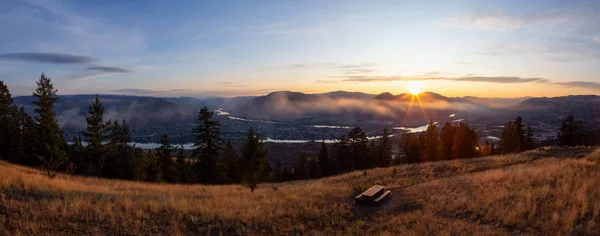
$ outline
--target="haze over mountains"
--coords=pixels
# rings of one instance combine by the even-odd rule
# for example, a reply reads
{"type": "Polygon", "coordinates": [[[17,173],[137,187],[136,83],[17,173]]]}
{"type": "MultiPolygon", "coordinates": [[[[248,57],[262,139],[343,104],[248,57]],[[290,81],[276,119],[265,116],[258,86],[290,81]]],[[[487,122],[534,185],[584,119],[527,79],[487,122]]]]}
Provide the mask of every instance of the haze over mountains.
{"type": "MultiPolygon", "coordinates": [[[[600,96],[588,95],[567,96],[561,97],[517,98],[448,97],[432,92],[424,92],[416,96],[406,93],[395,95],[390,93],[374,94],[340,91],[316,94],[309,94],[287,91],[279,91],[256,97],[211,98],[203,99],[187,97],[171,98],[116,95],[99,95],[105,107],[105,118],[128,121],[134,131],[134,141],[148,142],[156,139],[161,132],[170,133],[174,140],[180,142],[190,141],[189,131],[196,121],[197,113],[202,106],[207,106],[213,110],[222,109],[217,117],[223,125],[223,132],[226,137],[242,137],[244,130],[253,125],[266,136],[289,139],[308,138],[313,139],[332,138],[345,131],[333,126],[360,126],[373,131],[399,126],[413,127],[421,125],[430,120],[442,122],[450,120],[462,119],[473,124],[500,124],[519,115],[530,121],[543,122],[553,126],[566,116],[572,114],[592,125],[600,124],[600,96]],[[319,127],[313,131],[305,125],[331,126],[330,128],[319,127]]],[[[85,116],[95,95],[62,95],[56,107],[58,120],[68,133],[73,134],[85,128],[85,116]]],[[[25,106],[29,114],[33,114],[31,105],[32,96],[15,97],[16,104],[25,106]]]]}

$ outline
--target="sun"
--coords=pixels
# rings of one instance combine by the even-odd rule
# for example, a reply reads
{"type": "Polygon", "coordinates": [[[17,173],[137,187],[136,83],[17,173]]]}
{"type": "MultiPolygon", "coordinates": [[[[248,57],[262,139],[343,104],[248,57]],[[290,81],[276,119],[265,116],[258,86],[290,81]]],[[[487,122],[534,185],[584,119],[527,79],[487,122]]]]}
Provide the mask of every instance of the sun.
{"type": "Polygon", "coordinates": [[[415,83],[409,83],[408,86],[409,93],[413,95],[419,95],[421,92],[422,85],[418,83],[414,82],[415,83]]]}

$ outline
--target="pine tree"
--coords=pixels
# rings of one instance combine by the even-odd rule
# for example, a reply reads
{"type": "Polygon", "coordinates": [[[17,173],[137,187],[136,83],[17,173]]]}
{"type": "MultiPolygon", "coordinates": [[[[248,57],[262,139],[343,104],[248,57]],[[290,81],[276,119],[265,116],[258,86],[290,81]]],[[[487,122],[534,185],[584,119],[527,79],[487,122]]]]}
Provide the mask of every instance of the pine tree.
{"type": "Polygon", "coordinates": [[[171,144],[169,140],[168,134],[162,134],[160,138],[160,144],[162,145],[156,148],[156,154],[158,158],[162,168],[163,178],[166,182],[178,182],[178,175],[176,167],[174,162],[172,159],[172,155],[175,149],[171,144]]]}
{"type": "Polygon", "coordinates": [[[282,166],[281,159],[277,158],[275,162],[275,166],[273,172],[273,181],[276,182],[280,182],[284,181],[283,170],[284,170],[282,166]]]}
{"type": "Polygon", "coordinates": [[[261,180],[261,176],[267,164],[266,158],[267,152],[263,142],[256,136],[251,126],[247,136],[247,140],[243,147],[242,154],[242,161],[243,165],[242,176],[243,183],[250,188],[251,192],[257,187],[261,180]]]}
{"type": "Polygon", "coordinates": [[[37,88],[33,95],[37,100],[32,103],[36,106],[35,111],[38,115],[36,118],[36,127],[37,139],[35,151],[35,156],[42,162],[48,176],[52,178],[56,175],[56,170],[66,161],[66,154],[61,148],[63,144],[63,140],[61,136],[62,132],[55,117],[54,109],[54,104],[58,101],[57,92],[52,85],[51,80],[42,73],[37,83],[37,88]]]}
{"type": "Polygon", "coordinates": [[[326,144],[324,140],[321,144],[320,150],[317,159],[318,157],[318,163],[320,167],[320,173],[324,176],[329,176],[333,174],[333,171],[332,164],[329,157],[329,152],[326,144]]]}
{"type": "Polygon", "coordinates": [[[307,177],[311,179],[319,178],[321,174],[320,174],[318,161],[317,160],[316,158],[311,158],[309,159],[308,160],[307,166],[308,168],[307,173],[307,177]]]}
{"type": "Polygon", "coordinates": [[[335,173],[342,173],[347,172],[352,170],[352,161],[351,157],[349,144],[347,139],[346,137],[342,135],[333,146],[334,153],[336,166],[335,165],[336,169],[335,173]]]}
{"type": "Polygon", "coordinates": [[[410,134],[404,137],[408,139],[408,145],[405,152],[406,158],[407,163],[417,163],[422,161],[422,147],[419,138],[415,137],[414,136],[410,134]]]}
{"type": "Polygon", "coordinates": [[[535,143],[533,137],[533,128],[529,125],[528,124],[525,133],[525,150],[530,150],[534,148],[535,148],[535,143]]]}
{"type": "Polygon", "coordinates": [[[424,154],[424,160],[429,161],[434,161],[441,160],[440,156],[441,152],[440,149],[441,145],[440,136],[437,129],[437,125],[432,121],[430,121],[427,130],[421,135],[425,135],[424,154]]]}
{"type": "Polygon", "coordinates": [[[518,116],[515,120],[514,122],[515,134],[517,142],[516,141],[516,146],[515,148],[519,151],[524,151],[526,150],[525,133],[525,127],[522,120],[522,117],[518,116]]]}
{"type": "Polygon", "coordinates": [[[471,158],[475,157],[480,156],[480,148],[478,144],[478,138],[476,132],[472,129],[465,123],[461,123],[456,127],[454,139],[454,143],[452,149],[452,159],[471,158]]]}
{"type": "Polygon", "coordinates": [[[241,182],[241,163],[240,159],[231,142],[227,141],[225,145],[223,153],[223,157],[222,159],[227,171],[226,170],[228,182],[237,183],[241,182]]]}
{"type": "Polygon", "coordinates": [[[20,134],[18,115],[18,110],[14,103],[12,96],[8,88],[3,81],[0,81],[0,160],[2,159],[16,163],[18,163],[20,158],[22,155],[21,151],[20,134]]]}
{"type": "Polygon", "coordinates": [[[370,151],[367,136],[363,130],[359,126],[348,133],[349,140],[348,138],[349,143],[350,158],[353,164],[353,169],[367,169],[373,167],[372,159],[370,157],[370,151]]]}
{"type": "Polygon", "coordinates": [[[107,122],[108,138],[108,143],[104,145],[106,156],[106,162],[104,167],[103,173],[104,177],[115,178],[134,179],[139,177],[143,167],[140,161],[143,157],[136,156],[135,148],[129,145],[131,141],[131,134],[130,129],[124,119],[120,125],[118,121],[107,122]],[[135,171],[135,174],[130,172],[135,171]]]}
{"type": "Polygon", "coordinates": [[[36,136],[35,123],[33,118],[26,113],[23,106],[19,109],[18,116],[20,131],[20,139],[19,143],[20,152],[22,155],[20,159],[20,163],[31,166],[37,163],[37,159],[34,155],[34,146],[35,142],[32,140],[36,140],[36,136]]]}
{"type": "Polygon", "coordinates": [[[455,128],[450,122],[446,122],[443,127],[440,136],[440,141],[441,141],[440,145],[441,159],[444,160],[450,160],[452,156],[452,148],[454,140],[455,128]]]}
{"type": "Polygon", "coordinates": [[[86,171],[85,167],[89,164],[85,158],[85,148],[82,143],[81,138],[77,136],[73,136],[72,143],[73,144],[69,145],[68,154],[68,159],[70,164],[74,165],[75,170],[71,173],[78,174],[86,174],[85,169],[86,171]]]}
{"type": "Polygon", "coordinates": [[[159,158],[153,153],[149,152],[145,154],[145,179],[146,181],[155,182],[162,182],[164,181],[163,177],[162,168],[159,158]]]}
{"type": "Polygon", "coordinates": [[[563,121],[561,126],[557,134],[557,141],[559,145],[568,146],[574,146],[583,144],[583,122],[575,120],[574,116],[570,115],[563,121]]]}
{"type": "Polygon", "coordinates": [[[94,102],[90,105],[88,113],[89,114],[86,118],[87,125],[86,130],[82,132],[84,139],[87,143],[86,149],[91,160],[92,164],[91,166],[95,167],[95,174],[100,177],[105,164],[105,160],[107,157],[107,151],[103,142],[109,137],[107,133],[110,122],[106,123],[103,120],[104,107],[100,101],[98,95],[96,95],[94,102]]]}
{"type": "Polygon", "coordinates": [[[194,156],[198,160],[196,164],[197,176],[202,183],[216,184],[224,181],[225,177],[221,167],[222,165],[219,160],[220,154],[221,137],[220,128],[220,123],[211,119],[214,114],[214,112],[209,111],[208,107],[203,107],[197,116],[200,123],[192,132],[196,140],[194,146],[195,147],[194,156]]]}
{"type": "Polygon", "coordinates": [[[518,137],[516,133],[516,128],[513,122],[509,121],[504,127],[501,134],[500,140],[500,144],[499,146],[501,153],[505,154],[510,153],[519,152],[518,137]]]}
{"type": "Polygon", "coordinates": [[[376,147],[375,158],[375,166],[380,167],[386,167],[390,165],[391,164],[392,156],[392,143],[387,129],[385,129],[384,128],[382,137],[379,141],[379,143],[376,147]]]}
{"type": "Polygon", "coordinates": [[[195,173],[192,169],[188,159],[185,154],[185,150],[182,144],[178,149],[178,152],[176,161],[177,171],[179,174],[179,182],[186,183],[194,183],[196,180],[195,173]]]}

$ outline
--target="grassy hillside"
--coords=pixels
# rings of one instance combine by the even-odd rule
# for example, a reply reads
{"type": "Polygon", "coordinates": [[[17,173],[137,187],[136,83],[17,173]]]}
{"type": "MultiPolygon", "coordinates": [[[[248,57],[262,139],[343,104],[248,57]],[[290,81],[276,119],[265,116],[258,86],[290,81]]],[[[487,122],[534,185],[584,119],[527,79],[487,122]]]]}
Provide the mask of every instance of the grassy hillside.
{"type": "Polygon", "coordinates": [[[241,186],[214,186],[154,184],[78,177],[63,175],[51,180],[36,170],[0,162],[0,235],[61,234],[205,234],[346,234],[428,235],[435,234],[479,234],[502,235],[518,233],[550,235],[563,234],[600,234],[600,149],[585,148],[567,149],[548,148],[515,155],[497,156],[474,159],[409,165],[355,172],[325,179],[277,184],[264,184],[253,193],[241,186]],[[383,184],[392,190],[393,197],[381,208],[355,207],[352,201],[354,195],[374,184],[383,184]]]}

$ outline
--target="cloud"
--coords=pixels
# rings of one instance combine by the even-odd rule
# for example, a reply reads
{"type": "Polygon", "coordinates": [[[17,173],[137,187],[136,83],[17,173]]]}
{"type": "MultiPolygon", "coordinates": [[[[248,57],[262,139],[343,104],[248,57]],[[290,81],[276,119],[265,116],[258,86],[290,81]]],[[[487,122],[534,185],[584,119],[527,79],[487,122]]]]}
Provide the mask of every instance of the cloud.
{"type": "Polygon", "coordinates": [[[98,72],[90,74],[79,73],[75,73],[69,74],[64,77],[63,78],[68,81],[83,81],[95,79],[105,77],[121,74],[123,74],[119,72],[98,72]]]}
{"type": "Polygon", "coordinates": [[[139,94],[147,94],[162,93],[166,91],[149,90],[145,89],[125,88],[127,89],[120,89],[110,90],[111,92],[120,93],[139,94]]]}
{"type": "Polygon", "coordinates": [[[221,82],[220,84],[225,86],[226,87],[247,87],[247,85],[239,84],[237,84],[233,82],[225,81],[227,82],[221,82]]]}
{"type": "Polygon", "coordinates": [[[571,82],[562,82],[552,83],[555,85],[563,86],[567,87],[576,88],[583,88],[596,90],[600,90],[600,83],[596,82],[578,81],[573,81],[571,82]]]}
{"type": "Polygon", "coordinates": [[[124,73],[131,72],[130,70],[118,67],[97,66],[96,66],[92,67],[89,67],[85,70],[92,70],[106,72],[120,73],[124,73]]]}
{"type": "Polygon", "coordinates": [[[154,90],[144,89],[130,88],[127,88],[123,89],[118,89],[110,90],[110,92],[119,93],[138,94],[154,94],[161,93],[178,92],[191,91],[191,89],[182,89],[162,90],[154,90]]]}
{"type": "Polygon", "coordinates": [[[564,42],[542,43],[537,44],[517,43],[497,43],[489,45],[485,52],[481,52],[476,54],[490,56],[508,56],[521,57],[524,55],[533,55],[550,61],[561,62],[570,62],[593,58],[597,55],[595,51],[590,49],[589,43],[584,43],[580,41],[576,42],[564,42]]]}
{"type": "Polygon", "coordinates": [[[498,12],[481,11],[477,12],[473,12],[450,18],[444,19],[440,22],[440,26],[463,29],[476,30],[499,31],[505,31],[514,30],[528,26],[539,24],[554,24],[572,19],[571,14],[573,13],[562,11],[543,11],[535,13],[523,15],[512,15],[498,12]]]}
{"type": "Polygon", "coordinates": [[[505,84],[512,83],[530,83],[534,82],[539,83],[545,83],[549,81],[547,79],[539,78],[527,78],[517,77],[499,76],[495,77],[475,76],[451,77],[414,77],[392,76],[349,76],[344,79],[338,80],[330,80],[326,81],[322,80],[317,80],[316,83],[325,83],[348,82],[380,82],[399,81],[422,80],[442,80],[464,82],[476,82],[499,83],[505,84]]]}
{"type": "Polygon", "coordinates": [[[80,56],[68,54],[56,53],[9,53],[0,55],[0,60],[18,61],[33,62],[37,62],[57,64],[76,64],[87,63],[95,60],[91,57],[85,56],[80,56]]]}
{"type": "Polygon", "coordinates": [[[339,83],[342,81],[338,80],[318,80],[315,82],[325,84],[337,83],[339,83]]]}
{"type": "Polygon", "coordinates": [[[600,43],[600,36],[596,36],[592,37],[592,40],[597,43],[600,43]]]}
{"type": "Polygon", "coordinates": [[[173,92],[181,92],[186,91],[190,91],[193,89],[173,89],[168,91],[173,92]]]}

